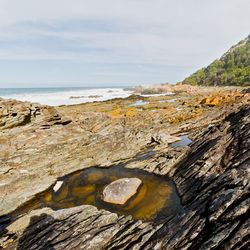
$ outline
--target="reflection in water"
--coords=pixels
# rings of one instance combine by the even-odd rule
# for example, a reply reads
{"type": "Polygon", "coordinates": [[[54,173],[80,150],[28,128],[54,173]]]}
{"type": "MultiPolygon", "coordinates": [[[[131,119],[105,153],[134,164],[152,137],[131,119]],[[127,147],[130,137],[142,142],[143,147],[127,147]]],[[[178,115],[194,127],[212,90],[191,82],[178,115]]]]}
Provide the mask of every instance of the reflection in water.
{"type": "Polygon", "coordinates": [[[179,137],[183,139],[180,141],[178,141],[169,145],[169,147],[176,147],[183,146],[187,146],[193,142],[192,140],[187,137],[191,134],[187,134],[189,135],[179,136],[179,137]]]}
{"type": "Polygon", "coordinates": [[[58,182],[63,181],[63,183],[58,190],[52,186],[46,191],[38,195],[32,200],[22,206],[10,215],[12,221],[14,221],[16,217],[36,208],[49,207],[56,209],[68,208],[86,204],[93,205],[100,209],[105,209],[109,211],[114,212],[120,215],[132,215],[134,219],[148,220],[153,221],[156,223],[163,222],[168,216],[176,213],[181,207],[180,198],[179,198],[174,184],[170,179],[143,171],[139,169],[128,169],[124,167],[133,162],[147,160],[157,153],[152,147],[150,147],[133,157],[133,159],[121,164],[108,168],[102,168],[94,167],[79,171],[58,179],[58,182]],[[125,205],[118,205],[107,203],[102,200],[102,192],[105,186],[118,179],[127,177],[129,178],[136,177],[143,181],[136,195],[130,198],[125,205]]]}
{"type": "Polygon", "coordinates": [[[149,104],[149,102],[145,101],[139,101],[141,100],[137,101],[134,103],[128,106],[131,106],[129,107],[134,106],[139,106],[147,104],[149,104]]]}
{"type": "Polygon", "coordinates": [[[172,92],[163,92],[165,93],[157,94],[140,94],[140,96],[147,97],[157,97],[162,96],[173,95],[176,93],[172,92]]]}
{"type": "Polygon", "coordinates": [[[186,99],[190,99],[190,97],[178,97],[180,98],[176,98],[168,100],[166,101],[168,102],[174,102],[178,100],[186,99]]]}
{"type": "Polygon", "coordinates": [[[63,184],[60,189],[55,193],[52,187],[45,195],[44,193],[39,202],[45,206],[49,206],[55,209],[66,208],[86,204],[93,205],[100,209],[104,209],[123,215],[132,215],[135,219],[150,220],[158,219],[160,220],[169,215],[176,212],[180,205],[180,202],[173,183],[168,179],[144,172],[145,171],[134,169],[126,169],[121,165],[110,168],[95,168],[95,167],[81,171],[60,179],[63,180],[63,184]],[[137,194],[130,199],[125,205],[119,205],[107,203],[102,200],[102,192],[105,186],[111,182],[120,178],[126,178],[136,177],[142,180],[142,185],[137,194]]]}

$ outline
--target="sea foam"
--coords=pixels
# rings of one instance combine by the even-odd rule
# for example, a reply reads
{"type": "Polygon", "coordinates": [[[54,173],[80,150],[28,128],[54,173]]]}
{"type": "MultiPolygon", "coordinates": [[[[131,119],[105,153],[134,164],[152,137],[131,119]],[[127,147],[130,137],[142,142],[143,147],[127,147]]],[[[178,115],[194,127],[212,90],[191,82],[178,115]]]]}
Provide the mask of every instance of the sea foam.
{"type": "Polygon", "coordinates": [[[34,92],[30,89],[23,89],[12,91],[4,92],[0,90],[0,96],[6,99],[14,99],[22,101],[26,101],[38,103],[45,105],[57,106],[62,105],[66,105],[77,104],[96,101],[103,101],[115,98],[126,98],[134,92],[125,90],[122,88],[103,88],[81,89],[61,89],[59,88],[51,90],[49,88],[47,89],[34,89],[34,92]]]}

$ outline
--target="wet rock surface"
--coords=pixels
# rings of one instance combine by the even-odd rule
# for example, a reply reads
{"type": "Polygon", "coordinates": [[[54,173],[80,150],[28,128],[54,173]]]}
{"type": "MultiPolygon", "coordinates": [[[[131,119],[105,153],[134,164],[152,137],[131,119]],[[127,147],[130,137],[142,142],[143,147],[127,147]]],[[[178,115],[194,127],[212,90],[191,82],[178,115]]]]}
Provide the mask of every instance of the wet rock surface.
{"type": "MultiPolygon", "coordinates": [[[[91,249],[247,249],[249,245],[249,147],[250,115],[248,94],[233,95],[224,102],[225,98],[213,99],[205,92],[194,92],[188,94],[181,92],[175,102],[156,102],[163,99],[167,101],[171,97],[148,97],[149,104],[131,110],[128,106],[133,103],[137,97],[110,101],[100,104],[90,104],[60,107],[56,108],[41,106],[37,116],[33,114],[29,105],[18,102],[1,100],[1,108],[1,113],[1,144],[0,209],[1,215],[5,215],[38,193],[55,184],[58,178],[74,171],[95,165],[108,166],[129,160],[147,146],[155,143],[154,153],[150,157],[142,155],[141,161],[125,166],[129,168],[139,168],[149,172],[170,177],[175,182],[184,209],[167,217],[159,224],[135,220],[130,216],[122,216],[90,206],[82,206],[50,212],[44,212],[31,216],[28,225],[22,233],[8,232],[5,226],[1,226],[1,237],[0,244],[5,247],[21,249],[72,249],[76,248],[91,249]],[[169,147],[160,140],[156,143],[151,139],[163,134],[177,137],[191,133],[192,143],[187,146],[169,147]],[[176,111],[181,104],[183,110],[176,111]],[[190,99],[180,99],[188,95],[190,99]],[[13,110],[21,110],[12,114],[13,110]],[[157,112],[149,112],[153,108],[157,112]],[[31,117],[23,123],[27,116],[31,117]],[[204,98],[211,98],[204,102],[204,98]],[[66,120],[71,122],[60,122],[66,120]]],[[[2,225],[10,222],[7,217],[2,217],[2,225]]],[[[210,95],[216,95],[214,89],[210,95]]]]}
{"type": "Polygon", "coordinates": [[[137,190],[142,183],[141,179],[135,178],[123,178],[115,181],[106,186],[103,191],[103,200],[106,202],[114,204],[124,204],[133,196],[137,193],[137,190]]]}

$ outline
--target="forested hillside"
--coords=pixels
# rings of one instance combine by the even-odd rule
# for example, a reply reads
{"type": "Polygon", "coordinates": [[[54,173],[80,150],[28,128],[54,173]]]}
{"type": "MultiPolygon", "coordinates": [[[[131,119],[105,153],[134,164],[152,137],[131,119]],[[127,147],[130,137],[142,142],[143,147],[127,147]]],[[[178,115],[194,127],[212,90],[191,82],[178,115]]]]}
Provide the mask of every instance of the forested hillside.
{"type": "Polygon", "coordinates": [[[249,50],[250,46],[250,34],[248,37],[232,47],[218,60],[216,60],[207,67],[199,70],[190,76],[185,79],[181,84],[201,85],[206,86],[215,86],[219,85],[224,86],[230,85],[230,86],[234,85],[239,86],[250,86],[250,62],[249,64],[250,52],[249,50]]]}

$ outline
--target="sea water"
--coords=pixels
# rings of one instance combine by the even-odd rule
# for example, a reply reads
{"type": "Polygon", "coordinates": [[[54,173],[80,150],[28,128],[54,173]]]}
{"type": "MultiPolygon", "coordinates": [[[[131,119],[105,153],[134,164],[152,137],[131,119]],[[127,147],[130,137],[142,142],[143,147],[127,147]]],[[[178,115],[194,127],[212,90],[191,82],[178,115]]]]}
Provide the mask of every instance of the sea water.
{"type": "Polygon", "coordinates": [[[108,87],[71,87],[49,88],[0,88],[0,97],[7,99],[14,99],[22,101],[26,101],[38,103],[45,105],[49,105],[54,106],[76,104],[97,101],[103,101],[115,98],[126,98],[134,92],[127,90],[123,89],[127,86],[119,87],[110,86],[108,87]]]}

